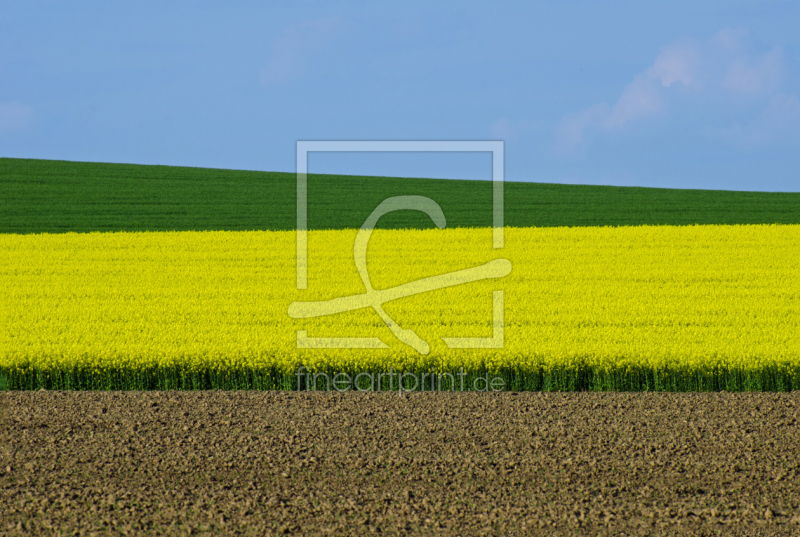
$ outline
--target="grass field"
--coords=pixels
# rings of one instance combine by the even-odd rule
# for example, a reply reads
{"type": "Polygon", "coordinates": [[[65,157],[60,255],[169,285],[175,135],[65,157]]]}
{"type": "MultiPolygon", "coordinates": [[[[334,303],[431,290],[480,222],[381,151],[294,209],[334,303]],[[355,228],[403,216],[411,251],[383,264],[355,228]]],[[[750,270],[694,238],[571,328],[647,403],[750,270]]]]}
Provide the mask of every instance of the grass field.
{"type": "MultiPolygon", "coordinates": [[[[295,200],[296,178],[292,173],[256,172],[158,166],[88,163],[0,158],[0,233],[83,232],[91,231],[290,230],[296,226],[295,200]]],[[[800,224],[800,193],[763,193],[524,183],[505,183],[505,225],[513,227],[726,224],[800,224]]],[[[310,175],[308,179],[309,229],[335,229],[358,228],[377,205],[391,195],[423,195],[436,200],[445,212],[448,227],[491,227],[492,190],[490,182],[372,177],[310,175]]],[[[432,228],[430,220],[420,213],[405,211],[382,217],[379,228],[432,228]]]]}
{"type": "Polygon", "coordinates": [[[0,159],[0,187],[4,206],[0,218],[0,252],[4,287],[0,292],[0,371],[11,388],[291,388],[294,369],[301,365],[316,371],[456,371],[463,366],[470,375],[499,374],[512,389],[717,390],[792,390],[800,386],[800,353],[796,344],[800,267],[795,254],[800,236],[800,195],[508,183],[506,187],[506,249],[491,250],[491,183],[478,181],[309,176],[309,291],[298,293],[294,287],[295,175],[167,167],[0,159]],[[385,305],[390,315],[431,343],[431,354],[421,355],[396,340],[375,312],[363,310],[299,322],[286,315],[291,302],[327,299],[364,292],[352,259],[355,231],[382,199],[400,194],[428,195],[442,205],[448,230],[408,230],[431,227],[429,217],[406,210],[383,217],[370,245],[371,276],[379,289],[503,258],[515,267],[507,278],[418,295],[385,305]],[[442,337],[491,337],[492,291],[505,289],[505,344],[499,350],[446,349],[442,337]],[[305,328],[311,337],[380,337],[391,345],[388,350],[344,351],[296,348],[295,333],[305,328]]]}

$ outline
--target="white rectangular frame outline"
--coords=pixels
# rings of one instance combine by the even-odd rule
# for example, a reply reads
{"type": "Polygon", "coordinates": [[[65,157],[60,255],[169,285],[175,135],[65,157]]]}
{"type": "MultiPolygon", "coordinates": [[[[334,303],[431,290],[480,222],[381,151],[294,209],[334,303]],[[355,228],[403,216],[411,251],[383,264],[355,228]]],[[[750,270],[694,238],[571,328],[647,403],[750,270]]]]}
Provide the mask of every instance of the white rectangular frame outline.
{"type": "Polygon", "coordinates": [[[296,251],[296,289],[301,290],[307,289],[308,248],[307,239],[307,191],[308,153],[313,152],[492,152],[493,211],[493,249],[502,249],[504,245],[504,141],[296,141],[297,204],[296,251]]]}

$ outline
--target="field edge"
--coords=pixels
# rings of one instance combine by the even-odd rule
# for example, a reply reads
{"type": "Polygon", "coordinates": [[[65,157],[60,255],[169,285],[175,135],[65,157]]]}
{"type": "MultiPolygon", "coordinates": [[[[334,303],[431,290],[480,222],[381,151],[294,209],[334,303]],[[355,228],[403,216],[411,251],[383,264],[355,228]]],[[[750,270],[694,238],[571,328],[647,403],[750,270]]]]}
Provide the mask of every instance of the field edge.
{"type": "Polygon", "coordinates": [[[94,369],[46,370],[28,367],[0,368],[0,379],[6,378],[5,389],[15,391],[44,390],[149,391],[174,390],[341,391],[416,391],[495,392],[506,391],[568,391],[659,392],[788,392],[800,390],[800,367],[770,366],[757,370],[722,368],[710,371],[657,369],[648,368],[608,370],[555,368],[523,371],[518,369],[478,370],[353,371],[341,370],[307,372],[287,372],[277,368],[245,368],[234,370],[185,370],[178,366],[143,370],[123,369],[94,369]],[[394,380],[403,375],[403,390],[394,380]]]}

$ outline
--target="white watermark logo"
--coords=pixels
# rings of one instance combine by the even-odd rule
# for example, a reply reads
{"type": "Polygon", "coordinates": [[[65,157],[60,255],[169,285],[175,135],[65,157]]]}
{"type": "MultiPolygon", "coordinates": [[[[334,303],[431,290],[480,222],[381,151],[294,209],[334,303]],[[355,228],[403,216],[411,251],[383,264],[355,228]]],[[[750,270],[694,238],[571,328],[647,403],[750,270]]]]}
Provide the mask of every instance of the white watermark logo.
{"type": "MultiPolygon", "coordinates": [[[[371,307],[380,317],[398,339],[422,354],[430,353],[430,345],[412,330],[402,328],[382,309],[385,302],[430,291],[487,279],[501,278],[509,274],[512,268],[509,259],[496,259],[485,264],[411,282],[384,290],[375,290],[371,283],[367,267],[366,251],[372,231],[380,218],[387,213],[402,210],[414,210],[426,213],[440,230],[446,226],[446,219],[441,207],[432,199],[421,196],[397,196],[386,199],[376,207],[361,227],[354,242],[354,261],[365,288],[365,293],[316,302],[293,302],[287,311],[292,318],[309,318],[329,315],[371,307]]],[[[504,247],[503,210],[503,141],[453,141],[449,142],[427,141],[416,142],[404,141],[300,141],[297,145],[297,290],[307,289],[308,252],[307,247],[307,176],[308,153],[316,151],[342,152],[365,151],[396,151],[413,152],[426,151],[492,152],[493,208],[493,248],[500,249],[504,247]]],[[[493,335],[488,338],[460,337],[443,339],[448,348],[502,348],[504,341],[504,296],[502,290],[494,290],[493,295],[493,335]]],[[[299,330],[297,334],[297,348],[389,348],[381,339],[373,338],[309,337],[306,330],[299,330]]]]}
{"type": "Polygon", "coordinates": [[[361,372],[353,375],[342,372],[330,375],[323,372],[311,372],[301,365],[296,372],[297,391],[328,391],[332,389],[339,392],[350,391],[392,392],[397,391],[398,393],[418,391],[422,392],[459,391],[493,392],[504,391],[505,381],[501,376],[490,377],[487,371],[483,376],[478,375],[465,383],[466,373],[462,367],[457,373],[437,373],[433,371],[417,373],[405,372],[395,372],[391,366],[387,372],[361,372]]]}

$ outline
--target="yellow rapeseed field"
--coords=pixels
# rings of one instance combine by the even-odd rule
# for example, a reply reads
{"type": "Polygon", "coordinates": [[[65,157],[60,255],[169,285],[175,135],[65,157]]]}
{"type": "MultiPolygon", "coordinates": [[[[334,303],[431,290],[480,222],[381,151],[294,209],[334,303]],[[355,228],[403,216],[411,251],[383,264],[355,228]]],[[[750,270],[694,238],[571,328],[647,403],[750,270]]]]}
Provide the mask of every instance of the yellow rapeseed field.
{"type": "Polygon", "coordinates": [[[0,369],[11,375],[16,371],[131,371],[175,368],[186,371],[278,370],[290,375],[298,366],[329,371],[457,369],[503,372],[592,371],[654,371],[712,374],[716,371],[783,371],[796,376],[800,362],[800,225],[749,225],[745,226],[653,226],[605,228],[506,228],[504,249],[492,250],[492,229],[374,230],[367,255],[369,277],[375,289],[385,289],[428,277],[481,265],[498,258],[511,261],[509,275],[430,291],[384,303],[384,312],[402,328],[412,330],[431,347],[427,355],[398,340],[372,307],[315,318],[291,318],[288,313],[291,303],[328,300],[366,292],[352,256],[356,230],[308,232],[308,289],[295,289],[295,232],[191,232],[0,235],[0,321],[0,369]],[[493,291],[504,290],[503,348],[449,349],[442,338],[490,338],[493,334],[493,291]],[[298,330],[312,338],[379,337],[386,349],[297,349],[298,330]]]}

